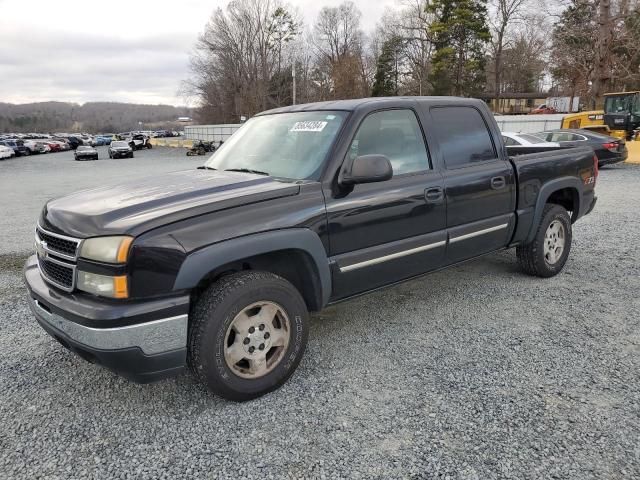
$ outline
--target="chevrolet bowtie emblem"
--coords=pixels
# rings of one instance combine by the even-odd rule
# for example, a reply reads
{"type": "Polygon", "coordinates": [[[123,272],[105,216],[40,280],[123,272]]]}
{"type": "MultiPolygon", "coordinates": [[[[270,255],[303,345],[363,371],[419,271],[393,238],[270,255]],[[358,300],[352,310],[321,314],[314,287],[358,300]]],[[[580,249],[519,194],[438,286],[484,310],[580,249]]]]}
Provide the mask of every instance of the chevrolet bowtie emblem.
{"type": "Polygon", "coordinates": [[[46,257],[46,252],[47,242],[43,240],[38,240],[40,241],[36,241],[36,250],[39,256],[44,257],[46,257]]]}

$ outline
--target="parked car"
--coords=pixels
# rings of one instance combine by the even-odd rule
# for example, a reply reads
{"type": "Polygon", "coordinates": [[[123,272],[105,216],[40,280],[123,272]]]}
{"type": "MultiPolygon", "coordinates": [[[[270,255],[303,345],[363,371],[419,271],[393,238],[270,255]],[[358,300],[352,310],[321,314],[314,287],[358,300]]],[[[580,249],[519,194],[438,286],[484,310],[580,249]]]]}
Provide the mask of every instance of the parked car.
{"type": "Polygon", "coordinates": [[[96,135],[98,136],[94,137],[96,145],[97,146],[109,145],[113,140],[113,136],[103,135],[96,135]]]}
{"type": "Polygon", "coordinates": [[[72,149],[71,144],[70,144],[68,139],[66,138],[55,138],[46,141],[44,142],[50,145],[53,141],[59,145],[59,150],[56,151],[68,151],[72,149]]]}
{"type": "Polygon", "coordinates": [[[553,147],[557,148],[561,146],[554,142],[548,142],[534,135],[526,133],[508,132],[502,132],[502,137],[505,145],[509,147],[553,147]]]}
{"type": "Polygon", "coordinates": [[[96,146],[96,141],[94,137],[85,135],[85,136],[80,137],[81,141],[82,141],[82,145],[91,146],[96,146]]]}
{"type": "Polygon", "coordinates": [[[63,151],[63,145],[66,143],[64,142],[54,140],[50,140],[45,142],[48,147],[49,147],[51,152],[58,152],[63,151]]]}
{"type": "Polygon", "coordinates": [[[76,136],[69,136],[65,138],[67,144],[69,145],[70,149],[75,150],[78,146],[83,145],[83,143],[82,139],[76,136]]]}
{"type": "Polygon", "coordinates": [[[3,159],[11,158],[15,156],[15,152],[13,148],[10,147],[5,145],[0,142],[0,159],[5,160],[3,159]]]}
{"type": "Polygon", "coordinates": [[[45,143],[33,140],[24,140],[24,146],[28,148],[31,154],[35,154],[46,153],[50,151],[50,147],[47,145],[45,143]]]}
{"type": "Polygon", "coordinates": [[[133,150],[140,150],[145,148],[147,149],[151,149],[152,145],[149,138],[145,135],[141,134],[135,134],[126,140],[133,150]]]}
{"type": "Polygon", "coordinates": [[[550,142],[555,142],[564,147],[588,146],[592,148],[598,158],[599,166],[621,162],[627,159],[628,153],[625,140],[618,138],[587,130],[581,129],[559,129],[548,131],[535,134],[535,136],[550,142]]]}
{"type": "Polygon", "coordinates": [[[532,114],[554,114],[558,112],[552,107],[545,104],[541,104],[535,108],[529,113],[532,114]]]}
{"type": "Polygon", "coordinates": [[[77,148],[74,153],[74,157],[76,161],[85,160],[98,160],[98,152],[95,148],[90,146],[82,145],[77,148]]]}
{"type": "MultiPolygon", "coordinates": [[[[496,122],[483,101],[445,97],[394,98],[339,101],[281,108],[254,116],[199,169],[148,176],[111,187],[103,186],[49,201],[42,211],[37,229],[37,254],[28,259],[24,271],[30,306],[41,326],[68,349],[135,380],[147,382],[178,373],[190,366],[199,380],[220,396],[241,402],[277,389],[291,376],[302,358],[310,328],[309,313],[331,304],[494,251],[515,247],[522,270],[531,276],[552,277],[563,269],[572,245],[572,224],[594,209],[597,160],[590,148],[557,149],[540,154],[508,156],[496,122]]],[[[345,331],[346,341],[358,341],[357,334],[345,331]]]]}
{"type": "Polygon", "coordinates": [[[127,141],[113,141],[110,145],[108,150],[109,158],[121,158],[125,157],[132,158],[134,157],[133,149],[127,141]]]}
{"type": "Polygon", "coordinates": [[[1,141],[0,140],[0,144],[11,148],[14,150],[15,156],[27,156],[31,154],[30,150],[25,146],[22,140],[14,139],[10,139],[1,141]]]}

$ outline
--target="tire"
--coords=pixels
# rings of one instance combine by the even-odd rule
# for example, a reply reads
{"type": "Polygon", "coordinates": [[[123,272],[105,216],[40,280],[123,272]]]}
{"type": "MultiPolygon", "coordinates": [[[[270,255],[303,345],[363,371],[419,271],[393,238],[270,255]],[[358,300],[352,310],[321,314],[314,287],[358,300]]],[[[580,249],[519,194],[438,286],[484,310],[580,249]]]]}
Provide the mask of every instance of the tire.
{"type": "Polygon", "coordinates": [[[129,154],[128,153],[128,158],[134,158],[134,156],[133,152],[129,154]]]}
{"type": "Polygon", "coordinates": [[[301,360],[307,343],[309,327],[309,316],[305,303],[297,289],[285,279],[267,272],[243,271],[224,277],[205,290],[193,307],[188,342],[188,363],[197,378],[215,394],[229,400],[244,401],[254,399],[274,390],[284,384],[293,373],[301,360]],[[241,357],[235,363],[229,358],[232,346],[241,357]],[[239,315],[244,311],[251,313],[247,316],[239,315]],[[258,373],[250,372],[253,365],[258,373]],[[239,318],[243,322],[238,329],[239,318]],[[265,360],[255,362],[256,358],[265,360]]]}
{"type": "Polygon", "coordinates": [[[554,276],[562,270],[569,256],[572,240],[571,220],[566,209],[561,206],[553,204],[546,204],[534,238],[531,243],[516,247],[516,252],[519,263],[524,272],[530,275],[546,278],[554,276]],[[562,247],[561,251],[557,250],[560,245],[562,247]],[[544,248],[547,243],[547,249],[544,248]]]}

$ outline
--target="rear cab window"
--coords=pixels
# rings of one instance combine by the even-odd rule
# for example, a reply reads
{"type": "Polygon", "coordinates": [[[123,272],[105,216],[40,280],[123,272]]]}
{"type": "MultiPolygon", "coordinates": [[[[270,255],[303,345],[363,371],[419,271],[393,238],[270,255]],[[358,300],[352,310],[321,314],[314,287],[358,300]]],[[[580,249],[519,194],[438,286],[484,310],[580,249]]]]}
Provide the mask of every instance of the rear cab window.
{"type": "Polygon", "coordinates": [[[486,123],[480,112],[476,108],[469,106],[447,106],[445,107],[432,107],[430,111],[437,139],[444,162],[447,169],[461,168],[484,162],[497,160],[497,156],[490,132],[486,123]]]}

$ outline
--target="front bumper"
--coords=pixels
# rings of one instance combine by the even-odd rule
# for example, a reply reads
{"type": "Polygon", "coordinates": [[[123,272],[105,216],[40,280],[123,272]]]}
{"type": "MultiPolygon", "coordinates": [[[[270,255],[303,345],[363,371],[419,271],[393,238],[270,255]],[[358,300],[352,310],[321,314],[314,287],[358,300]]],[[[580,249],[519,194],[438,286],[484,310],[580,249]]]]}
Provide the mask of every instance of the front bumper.
{"type": "Polygon", "coordinates": [[[121,158],[126,157],[132,154],[134,152],[130,151],[114,151],[113,150],[112,155],[114,158],[121,158]]]}
{"type": "Polygon", "coordinates": [[[28,288],[28,303],[41,327],[67,348],[90,362],[100,364],[137,383],[147,383],[174,375],[183,371],[186,365],[188,312],[189,302],[188,295],[144,302],[116,303],[101,302],[91,295],[63,293],[45,283],[40,275],[34,255],[27,262],[24,269],[25,282],[28,288]]]}

